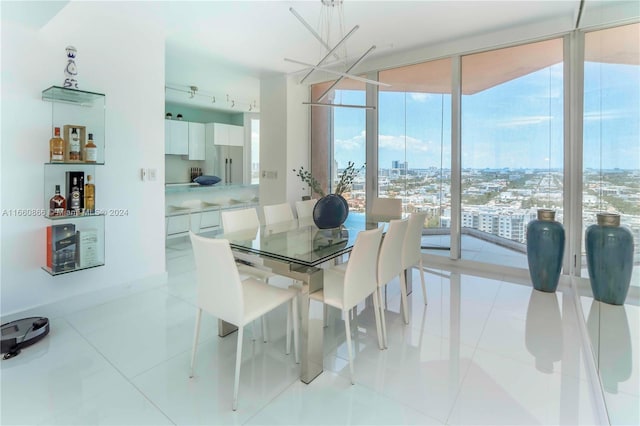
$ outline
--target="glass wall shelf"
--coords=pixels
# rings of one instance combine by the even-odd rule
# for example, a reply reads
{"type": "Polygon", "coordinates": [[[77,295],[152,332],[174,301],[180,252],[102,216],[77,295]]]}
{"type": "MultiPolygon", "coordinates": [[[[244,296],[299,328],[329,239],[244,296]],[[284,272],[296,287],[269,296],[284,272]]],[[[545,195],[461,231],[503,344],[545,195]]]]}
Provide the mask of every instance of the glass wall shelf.
{"type": "Polygon", "coordinates": [[[46,101],[70,103],[85,106],[93,106],[96,100],[104,99],[105,95],[100,93],[85,91],[74,89],[65,88],[57,86],[52,86],[42,91],[42,100],[46,101]]]}

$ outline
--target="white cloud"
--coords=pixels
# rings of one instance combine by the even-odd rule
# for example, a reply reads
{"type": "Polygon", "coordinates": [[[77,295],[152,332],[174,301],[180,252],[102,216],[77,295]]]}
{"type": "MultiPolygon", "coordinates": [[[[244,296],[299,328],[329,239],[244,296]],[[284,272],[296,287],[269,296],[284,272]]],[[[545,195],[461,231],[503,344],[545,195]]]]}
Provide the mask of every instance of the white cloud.
{"type": "Polygon", "coordinates": [[[412,100],[423,103],[427,101],[429,99],[430,95],[426,93],[410,93],[410,96],[412,100]]]}
{"type": "Polygon", "coordinates": [[[523,117],[514,117],[504,121],[500,121],[496,123],[496,127],[516,127],[530,125],[538,124],[550,121],[553,118],[550,116],[527,116],[523,117]]]}

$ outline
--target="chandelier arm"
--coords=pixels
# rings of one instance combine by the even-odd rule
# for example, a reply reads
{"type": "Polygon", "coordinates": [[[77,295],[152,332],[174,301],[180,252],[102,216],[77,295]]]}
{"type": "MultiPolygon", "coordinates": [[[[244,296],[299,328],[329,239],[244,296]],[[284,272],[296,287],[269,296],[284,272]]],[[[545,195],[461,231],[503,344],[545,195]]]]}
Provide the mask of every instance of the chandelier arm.
{"type": "Polygon", "coordinates": [[[319,66],[295,60],[287,58],[284,58],[285,61],[294,63],[312,68],[312,70],[321,70],[326,72],[344,77],[362,82],[379,86],[391,87],[390,84],[368,79],[351,74],[333,70],[329,68],[319,66]]]}
{"type": "Polygon", "coordinates": [[[342,104],[321,103],[317,102],[304,102],[301,104],[306,105],[312,106],[331,107],[338,107],[355,108],[371,110],[375,110],[377,108],[374,106],[364,105],[342,104]]]}
{"type": "MultiPolygon", "coordinates": [[[[376,47],[377,46],[373,45],[352,65],[348,68],[346,72],[347,74],[361,62],[362,62],[367,55],[373,51],[376,47]]],[[[314,102],[321,102],[328,94],[344,77],[345,76],[341,76],[314,102]]]]}
{"type": "MultiPolygon", "coordinates": [[[[342,38],[317,64],[316,67],[318,67],[324,63],[328,58],[330,56],[360,27],[357,24],[353,29],[342,38]]],[[[300,83],[302,83],[311,75],[314,70],[320,68],[313,68],[301,79],[300,83]]]]}
{"type": "MultiPolygon", "coordinates": [[[[293,8],[294,7],[290,7],[289,10],[307,29],[327,50],[331,50],[331,48],[322,38],[302,17],[302,16],[297,13],[293,8]]],[[[340,59],[338,55],[334,53],[335,58],[338,60],[340,59]]]]}

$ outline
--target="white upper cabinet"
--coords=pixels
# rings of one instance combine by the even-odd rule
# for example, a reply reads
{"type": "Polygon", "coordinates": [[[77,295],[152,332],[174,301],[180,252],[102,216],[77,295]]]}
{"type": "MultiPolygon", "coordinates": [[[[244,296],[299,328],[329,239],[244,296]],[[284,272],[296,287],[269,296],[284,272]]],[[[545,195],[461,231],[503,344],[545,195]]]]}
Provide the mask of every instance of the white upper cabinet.
{"type": "Polygon", "coordinates": [[[165,120],[165,154],[182,155],[189,155],[189,123],[183,121],[165,120]]]}
{"type": "Polygon", "coordinates": [[[205,123],[188,122],[188,160],[205,160],[205,123]]]}
{"type": "Polygon", "coordinates": [[[214,134],[213,139],[214,145],[237,146],[244,146],[244,128],[245,127],[219,123],[213,123],[214,134]]]}

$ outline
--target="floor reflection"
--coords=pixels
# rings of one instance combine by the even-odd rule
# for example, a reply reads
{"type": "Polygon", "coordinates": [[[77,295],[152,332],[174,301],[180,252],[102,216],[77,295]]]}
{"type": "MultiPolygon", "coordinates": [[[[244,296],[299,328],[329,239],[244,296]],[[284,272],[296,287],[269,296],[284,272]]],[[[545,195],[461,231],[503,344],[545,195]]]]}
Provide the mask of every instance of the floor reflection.
{"type": "Polygon", "coordinates": [[[554,363],[560,361],[562,357],[563,336],[563,332],[560,326],[561,322],[560,310],[556,293],[547,293],[532,289],[529,301],[526,318],[525,339],[526,348],[535,358],[535,366],[539,371],[550,374],[554,372],[554,363]]]}

